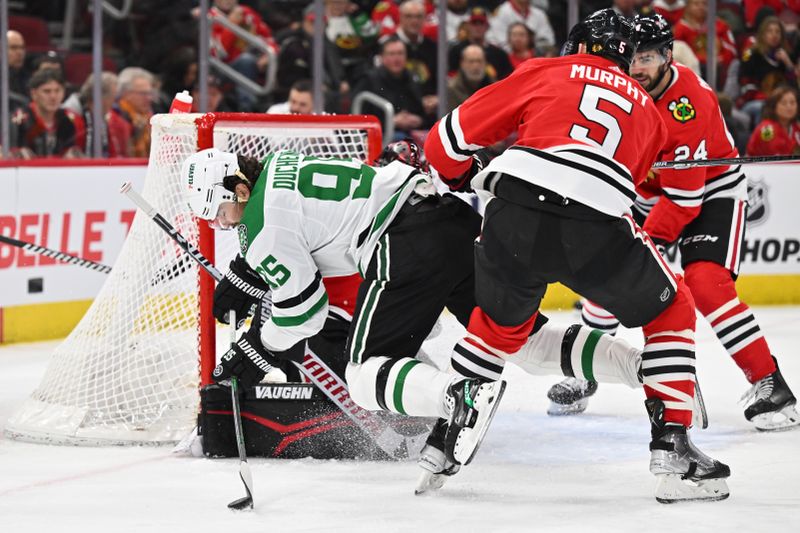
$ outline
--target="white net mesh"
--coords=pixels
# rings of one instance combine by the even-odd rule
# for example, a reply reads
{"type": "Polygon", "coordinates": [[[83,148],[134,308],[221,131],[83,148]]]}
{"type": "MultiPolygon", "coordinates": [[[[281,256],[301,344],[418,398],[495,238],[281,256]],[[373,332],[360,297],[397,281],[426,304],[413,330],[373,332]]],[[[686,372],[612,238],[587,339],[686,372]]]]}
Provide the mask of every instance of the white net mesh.
{"type": "MultiPolygon", "coordinates": [[[[199,403],[199,334],[198,317],[198,268],[151,219],[138,212],[129,234],[108,279],[83,319],[53,354],[42,382],[21,408],[9,420],[4,431],[9,438],[71,444],[111,444],[177,442],[194,427],[199,403]]],[[[338,124],[336,117],[328,117],[324,123],[304,124],[299,116],[295,122],[269,123],[269,115],[256,120],[241,121],[232,116],[213,125],[213,143],[217,148],[260,158],[273,149],[292,149],[311,155],[343,155],[365,159],[375,156],[366,129],[338,124]]],[[[143,195],[191,244],[198,245],[197,224],[185,207],[179,176],[181,162],[198,148],[198,129],[194,121],[199,115],[160,115],[153,118],[152,146],[143,195]]],[[[238,246],[235,232],[216,233],[216,262],[224,273],[238,246]]]]}

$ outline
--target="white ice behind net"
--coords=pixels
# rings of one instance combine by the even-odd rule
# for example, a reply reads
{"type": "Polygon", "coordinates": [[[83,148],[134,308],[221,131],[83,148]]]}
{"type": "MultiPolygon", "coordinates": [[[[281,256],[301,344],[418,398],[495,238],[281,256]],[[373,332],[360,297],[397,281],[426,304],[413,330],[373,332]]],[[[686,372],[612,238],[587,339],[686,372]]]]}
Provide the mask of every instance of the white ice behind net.
{"type": "MultiPolygon", "coordinates": [[[[83,319],[53,354],[42,382],[5,426],[6,436],[16,439],[71,444],[111,444],[176,442],[193,429],[199,404],[198,269],[151,219],[138,212],[112,272],[83,319]]],[[[198,240],[197,224],[185,207],[179,177],[181,162],[197,148],[196,115],[160,115],[153,118],[152,147],[142,195],[195,246],[198,240]]],[[[328,124],[294,128],[291,124],[267,125],[248,123],[217,123],[214,129],[214,144],[217,148],[260,158],[273,149],[292,149],[311,155],[343,155],[367,159],[368,147],[367,132],[328,124]]],[[[216,263],[224,273],[238,246],[235,232],[216,233],[216,263]]]]}

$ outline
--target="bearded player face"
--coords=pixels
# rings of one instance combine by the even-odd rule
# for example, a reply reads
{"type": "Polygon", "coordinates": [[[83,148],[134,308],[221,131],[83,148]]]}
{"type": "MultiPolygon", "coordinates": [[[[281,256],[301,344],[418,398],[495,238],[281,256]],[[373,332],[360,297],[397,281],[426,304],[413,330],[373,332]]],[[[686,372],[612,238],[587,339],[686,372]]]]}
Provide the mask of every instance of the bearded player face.
{"type": "Polygon", "coordinates": [[[647,51],[636,53],[631,64],[630,70],[630,74],[646,91],[651,92],[655,89],[658,82],[662,79],[664,74],[669,67],[668,60],[662,54],[655,50],[647,50],[647,51]]]}

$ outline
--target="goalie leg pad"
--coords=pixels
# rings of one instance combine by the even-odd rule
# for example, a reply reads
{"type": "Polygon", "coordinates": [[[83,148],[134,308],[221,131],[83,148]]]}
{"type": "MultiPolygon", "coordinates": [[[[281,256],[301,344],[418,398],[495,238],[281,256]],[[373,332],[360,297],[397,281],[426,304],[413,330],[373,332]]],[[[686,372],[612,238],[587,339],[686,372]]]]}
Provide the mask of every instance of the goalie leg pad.
{"type": "Polygon", "coordinates": [[[346,378],[351,396],[358,405],[369,410],[384,410],[406,415],[446,418],[450,415],[445,401],[446,391],[457,376],[441,371],[432,366],[412,358],[371,357],[361,364],[349,363],[346,370],[346,378]]]}

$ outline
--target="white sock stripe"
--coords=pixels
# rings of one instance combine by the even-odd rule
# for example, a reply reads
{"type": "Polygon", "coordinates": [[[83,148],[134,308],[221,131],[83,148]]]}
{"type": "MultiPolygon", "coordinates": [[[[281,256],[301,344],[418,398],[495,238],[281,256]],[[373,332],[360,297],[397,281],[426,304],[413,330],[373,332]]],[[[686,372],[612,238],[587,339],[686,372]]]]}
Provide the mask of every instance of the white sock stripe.
{"type": "Polygon", "coordinates": [[[749,309],[728,318],[716,324],[711,325],[716,334],[732,326],[746,325],[750,323],[755,323],[755,318],[749,309]]]}
{"type": "Polygon", "coordinates": [[[746,338],[754,337],[755,338],[762,336],[761,332],[757,325],[753,323],[747,323],[725,334],[724,336],[718,337],[721,342],[726,345],[735,340],[740,336],[751,330],[755,330],[746,338]]]}
{"type": "Polygon", "coordinates": [[[755,334],[750,336],[734,345],[730,347],[726,347],[729,355],[734,356],[740,351],[748,346],[752,343],[764,337],[763,336],[760,331],[755,334]]]}
{"type": "Polygon", "coordinates": [[[500,380],[501,374],[482,366],[480,366],[463,357],[457,357],[454,355],[451,360],[452,365],[461,365],[470,372],[468,373],[458,372],[467,375],[467,374],[480,376],[493,381],[500,380]]]}
{"type": "Polygon", "coordinates": [[[643,352],[648,353],[671,350],[682,350],[694,352],[695,350],[695,344],[691,342],[672,341],[668,342],[648,342],[644,346],[643,352]]]}
{"type": "MultiPolygon", "coordinates": [[[[503,367],[505,363],[505,360],[490,352],[485,351],[468,342],[461,342],[457,344],[476,358],[477,358],[492,365],[503,367]]],[[[458,352],[454,351],[452,356],[458,355],[462,357],[464,356],[458,352]]]]}
{"type": "Polygon", "coordinates": [[[669,356],[671,357],[666,357],[654,359],[642,360],[641,365],[641,369],[652,369],[662,367],[670,366],[672,365],[695,366],[695,358],[687,356],[669,356]]]}
{"type": "MultiPolygon", "coordinates": [[[[660,337],[671,336],[684,338],[690,340],[694,343],[694,331],[690,329],[676,331],[672,330],[663,331],[650,334],[647,339],[648,344],[652,340],[659,339],[660,337]]],[[[660,342],[656,340],[655,342],[660,342]]]]}
{"type": "Polygon", "coordinates": [[[706,320],[713,325],[713,322],[718,318],[736,306],[740,303],[738,297],[737,297],[722,305],[714,311],[705,316],[706,320]]]}
{"type": "Polygon", "coordinates": [[[693,411],[692,403],[688,402],[664,401],[664,407],[670,409],[674,410],[689,411],[693,411]]]}
{"type": "Polygon", "coordinates": [[[504,359],[514,354],[511,353],[507,353],[501,350],[492,348],[486,345],[486,344],[480,337],[468,332],[467,331],[466,336],[474,341],[481,347],[479,349],[474,345],[470,343],[462,343],[460,344],[469,346],[472,351],[480,349],[484,351],[484,353],[490,354],[498,358],[504,359]]]}
{"type": "MultiPolygon", "coordinates": [[[[693,401],[693,397],[679,390],[664,384],[663,382],[656,382],[648,383],[648,381],[645,377],[644,385],[647,386],[656,391],[676,399],[676,401],[665,400],[665,406],[668,404],[673,404],[672,408],[686,410],[687,408],[683,405],[689,405],[688,410],[692,410],[693,401]]],[[[690,378],[682,378],[694,381],[693,376],[690,378]]],[[[663,379],[662,376],[658,376],[660,381],[663,379]]]]}
{"type": "Polygon", "coordinates": [[[584,300],[582,308],[592,313],[595,317],[600,318],[615,318],[613,314],[612,314],[604,308],[600,306],[589,300],[584,300]]]}

